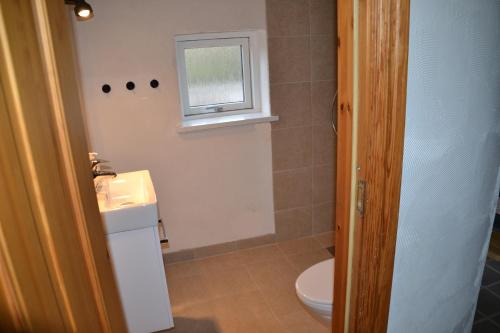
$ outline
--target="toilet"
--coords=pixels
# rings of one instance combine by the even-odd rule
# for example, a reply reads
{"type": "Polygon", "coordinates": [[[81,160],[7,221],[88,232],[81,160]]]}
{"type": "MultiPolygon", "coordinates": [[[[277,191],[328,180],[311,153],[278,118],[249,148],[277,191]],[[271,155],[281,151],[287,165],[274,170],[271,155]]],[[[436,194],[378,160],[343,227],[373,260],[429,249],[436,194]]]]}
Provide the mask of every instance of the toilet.
{"type": "Polygon", "coordinates": [[[334,258],[320,262],[314,265],[302,272],[297,279],[295,284],[297,296],[309,311],[322,322],[325,324],[330,324],[332,319],[333,297],[334,258]]]}

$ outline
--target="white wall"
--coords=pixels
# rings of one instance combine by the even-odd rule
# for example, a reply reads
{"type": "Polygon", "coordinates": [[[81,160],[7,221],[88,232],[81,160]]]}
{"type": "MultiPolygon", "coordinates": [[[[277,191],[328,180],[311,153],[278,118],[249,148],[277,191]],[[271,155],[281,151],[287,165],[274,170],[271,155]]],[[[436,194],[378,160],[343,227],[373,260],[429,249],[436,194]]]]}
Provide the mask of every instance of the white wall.
{"type": "Polygon", "coordinates": [[[500,141],[500,2],[496,0],[459,0],[453,1],[420,0],[411,2],[410,19],[410,44],[406,124],[401,202],[388,332],[423,333],[470,332],[492,225],[495,204],[499,189],[500,141]]]}
{"type": "Polygon", "coordinates": [[[108,0],[91,2],[96,16],[88,22],[75,22],[75,30],[82,77],[89,133],[92,148],[100,153],[103,158],[111,160],[114,168],[119,172],[143,169],[151,170],[159,201],[160,214],[166,223],[170,243],[173,251],[257,236],[274,232],[270,124],[251,125],[181,134],[175,129],[180,120],[180,112],[176,71],[174,34],[265,29],[265,0],[146,0],[108,0]],[[125,90],[125,83],[130,80],[136,82],[136,89],[132,92],[125,90]],[[112,92],[107,95],[100,92],[103,83],[112,85],[112,92]],[[151,89],[148,82],[154,78],[160,81],[159,89],[151,89]]]}

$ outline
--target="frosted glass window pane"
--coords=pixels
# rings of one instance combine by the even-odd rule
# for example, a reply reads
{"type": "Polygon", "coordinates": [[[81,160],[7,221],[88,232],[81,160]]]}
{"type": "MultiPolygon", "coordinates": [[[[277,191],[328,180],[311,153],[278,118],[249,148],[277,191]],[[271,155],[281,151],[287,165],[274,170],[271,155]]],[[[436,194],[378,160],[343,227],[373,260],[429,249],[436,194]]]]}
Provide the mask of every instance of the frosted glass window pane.
{"type": "Polygon", "coordinates": [[[219,104],[244,102],[244,89],[242,57],[242,53],[240,44],[235,46],[229,46],[185,49],[185,58],[188,90],[189,102],[190,107],[219,104]]]}

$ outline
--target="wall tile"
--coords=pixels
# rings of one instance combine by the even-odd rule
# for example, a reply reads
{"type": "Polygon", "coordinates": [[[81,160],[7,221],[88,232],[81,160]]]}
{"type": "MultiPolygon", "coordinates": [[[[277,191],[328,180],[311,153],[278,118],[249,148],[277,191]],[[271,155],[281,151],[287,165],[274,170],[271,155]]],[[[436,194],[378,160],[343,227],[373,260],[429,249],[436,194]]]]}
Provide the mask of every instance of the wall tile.
{"type": "Polygon", "coordinates": [[[273,173],[274,195],[275,210],[279,210],[300,207],[311,205],[312,199],[312,170],[311,166],[306,168],[275,172],[273,173]]]}
{"type": "Polygon", "coordinates": [[[237,249],[237,243],[234,241],[230,242],[229,242],[211,245],[197,248],[193,249],[195,258],[202,258],[221,254],[229,252],[234,251],[237,249]]]}
{"type": "Polygon", "coordinates": [[[330,202],[322,204],[316,205],[313,206],[313,234],[323,233],[334,230],[334,204],[330,202]]]}
{"type": "Polygon", "coordinates": [[[269,56],[270,78],[270,83],[279,83],[302,82],[310,80],[310,46],[309,37],[304,37],[269,38],[269,56]]]}
{"type": "MultiPolygon", "coordinates": [[[[312,121],[314,125],[325,125],[330,123],[332,118],[332,112],[333,100],[336,89],[336,85],[334,81],[319,81],[311,83],[311,101],[312,121]]],[[[333,115],[336,119],[336,110],[333,110],[333,115]]]]}
{"type": "Polygon", "coordinates": [[[332,229],[334,230],[328,232],[322,233],[317,234],[314,236],[318,242],[322,245],[323,248],[327,248],[335,245],[335,229],[332,229]]]}
{"type": "Polygon", "coordinates": [[[325,166],[315,166],[313,169],[313,203],[316,204],[328,202],[333,202],[334,186],[334,167],[331,165],[327,165],[325,166]]]}
{"type": "Polygon", "coordinates": [[[276,234],[276,241],[294,239],[310,235],[313,231],[318,232],[332,230],[327,221],[334,212],[326,205],[332,202],[334,195],[334,184],[335,138],[331,129],[332,105],[336,87],[335,28],[336,0],[266,0],[269,43],[269,55],[272,113],[280,116],[280,121],[272,124],[273,174],[276,234]],[[312,202],[315,202],[316,216],[313,211],[312,202]],[[316,223],[313,228],[314,216],[316,223]]]}
{"type": "MultiPolygon", "coordinates": [[[[328,259],[332,257],[330,253],[325,249],[320,249],[314,251],[297,254],[289,257],[289,259],[293,266],[298,270],[302,272],[309,268],[315,264],[328,259]]],[[[312,332],[307,330],[306,332],[312,332]]]]}
{"type": "Polygon", "coordinates": [[[267,29],[269,37],[278,36],[305,35],[309,34],[309,7],[308,0],[266,0],[267,18],[267,29]]]}
{"type": "Polygon", "coordinates": [[[311,114],[311,86],[309,82],[305,83],[285,84],[271,85],[271,111],[273,115],[279,115],[279,121],[272,123],[272,129],[302,126],[310,126],[312,117],[311,114]]]}
{"type": "Polygon", "coordinates": [[[276,130],[272,131],[272,148],[273,170],[278,171],[310,166],[312,165],[312,127],[297,127],[293,128],[289,128],[276,130]]]}
{"type": "Polygon", "coordinates": [[[326,125],[316,126],[313,127],[313,165],[317,165],[334,164],[336,156],[336,145],[335,143],[336,137],[334,134],[333,128],[327,123],[326,125]]]}
{"type": "Polygon", "coordinates": [[[321,244],[315,237],[310,236],[308,237],[302,237],[304,238],[290,240],[278,243],[279,248],[280,247],[287,257],[291,257],[291,256],[303,253],[312,252],[319,250],[323,248],[321,244]]]}
{"type": "Polygon", "coordinates": [[[276,240],[279,241],[294,239],[306,236],[311,235],[312,231],[312,210],[310,206],[308,207],[303,207],[294,209],[277,211],[275,214],[276,232],[276,240]]]}
{"type": "Polygon", "coordinates": [[[333,35],[311,35],[311,77],[312,81],[323,80],[333,80],[336,76],[336,54],[333,47],[333,35]]]}
{"type": "Polygon", "coordinates": [[[165,264],[170,264],[178,262],[190,260],[194,259],[194,253],[192,249],[178,251],[174,252],[169,252],[169,249],[162,249],[163,255],[163,257],[165,264]]]}
{"type": "Polygon", "coordinates": [[[265,245],[270,244],[275,242],[276,236],[275,234],[266,234],[268,235],[259,236],[251,238],[239,240],[237,241],[237,245],[238,249],[244,249],[256,247],[265,245]]]}
{"type": "Polygon", "coordinates": [[[336,15],[336,1],[328,0],[310,0],[310,28],[311,34],[335,34],[336,30],[334,26],[334,15],[336,15]]]}

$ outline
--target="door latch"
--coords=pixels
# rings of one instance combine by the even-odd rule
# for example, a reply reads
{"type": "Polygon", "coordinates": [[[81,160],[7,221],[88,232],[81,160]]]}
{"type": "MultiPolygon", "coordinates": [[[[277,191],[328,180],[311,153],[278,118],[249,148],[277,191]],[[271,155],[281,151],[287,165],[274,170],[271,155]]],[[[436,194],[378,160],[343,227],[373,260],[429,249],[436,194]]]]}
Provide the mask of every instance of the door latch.
{"type": "Polygon", "coordinates": [[[357,186],[357,201],[356,206],[358,213],[359,211],[360,216],[364,216],[365,210],[366,190],[366,185],[367,185],[365,180],[359,180],[357,186]]]}

